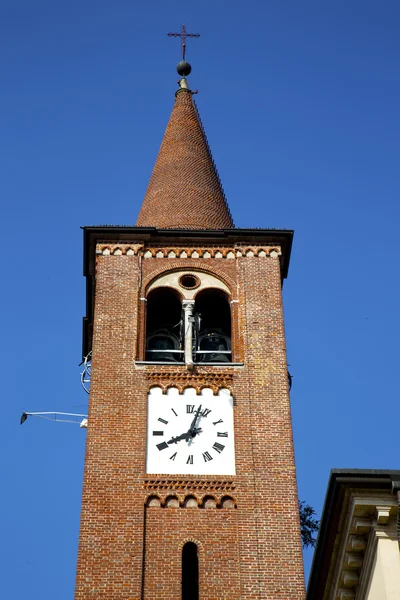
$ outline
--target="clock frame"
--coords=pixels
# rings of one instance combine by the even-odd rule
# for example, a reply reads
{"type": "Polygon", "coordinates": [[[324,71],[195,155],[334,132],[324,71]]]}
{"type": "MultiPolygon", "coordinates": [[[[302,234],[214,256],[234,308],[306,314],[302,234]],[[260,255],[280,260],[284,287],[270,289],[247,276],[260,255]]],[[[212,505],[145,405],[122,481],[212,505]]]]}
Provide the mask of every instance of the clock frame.
{"type": "Polygon", "coordinates": [[[211,389],[205,389],[199,394],[192,388],[188,388],[180,395],[178,388],[170,388],[165,395],[160,388],[151,388],[148,397],[147,450],[146,465],[146,473],[151,474],[230,475],[235,475],[233,399],[228,389],[220,389],[217,396],[211,389]]]}

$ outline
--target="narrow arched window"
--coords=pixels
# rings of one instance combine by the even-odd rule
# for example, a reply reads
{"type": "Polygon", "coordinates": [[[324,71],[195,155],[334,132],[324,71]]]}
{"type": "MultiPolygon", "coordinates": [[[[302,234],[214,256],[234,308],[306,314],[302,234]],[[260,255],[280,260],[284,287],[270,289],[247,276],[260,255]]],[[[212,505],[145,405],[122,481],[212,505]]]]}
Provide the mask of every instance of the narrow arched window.
{"type": "Polygon", "coordinates": [[[195,302],[195,309],[198,316],[197,323],[197,341],[196,356],[197,362],[210,363],[231,362],[231,315],[228,297],[224,292],[218,289],[209,288],[199,292],[196,297],[195,302]]]}
{"type": "Polygon", "coordinates": [[[197,546],[194,542],[188,542],[183,546],[182,553],[182,600],[199,600],[199,570],[197,546]]]}
{"type": "Polygon", "coordinates": [[[168,288],[158,288],[150,292],[147,299],[146,347],[146,360],[160,362],[179,362],[183,360],[183,353],[181,345],[182,311],[182,306],[180,296],[175,290],[168,288]]]}

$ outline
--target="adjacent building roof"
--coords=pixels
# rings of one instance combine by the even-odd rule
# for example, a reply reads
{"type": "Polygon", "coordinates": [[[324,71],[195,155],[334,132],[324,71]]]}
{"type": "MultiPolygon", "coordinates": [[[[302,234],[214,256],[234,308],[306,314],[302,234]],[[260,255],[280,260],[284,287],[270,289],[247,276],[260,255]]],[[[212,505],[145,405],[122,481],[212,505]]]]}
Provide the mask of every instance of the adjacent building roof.
{"type": "Polygon", "coordinates": [[[186,79],[181,79],[170,118],[136,224],[137,226],[182,229],[225,229],[234,227],[222,186],[211,153],[203,127],[191,92],[187,87],[186,79]]]}
{"type": "Polygon", "coordinates": [[[385,526],[390,518],[396,518],[398,510],[396,494],[400,487],[400,470],[389,470],[333,469],[331,473],[321,520],[320,529],[308,583],[307,600],[325,600],[333,598],[366,598],[361,588],[365,586],[370,574],[363,565],[368,559],[367,535],[374,524],[385,526]]]}

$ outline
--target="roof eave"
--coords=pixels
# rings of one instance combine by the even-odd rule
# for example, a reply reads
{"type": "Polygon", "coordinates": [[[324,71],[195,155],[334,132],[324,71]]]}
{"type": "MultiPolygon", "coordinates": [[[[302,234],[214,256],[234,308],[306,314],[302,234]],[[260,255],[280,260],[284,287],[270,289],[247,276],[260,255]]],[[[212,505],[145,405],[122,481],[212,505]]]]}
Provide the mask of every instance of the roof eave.
{"type": "Polygon", "coordinates": [[[372,469],[368,470],[358,469],[333,469],[331,472],[324,504],[319,533],[310,572],[306,600],[322,600],[324,593],[330,565],[330,561],[336,536],[338,524],[342,510],[345,491],[349,488],[378,489],[392,489],[392,482],[400,479],[400,470],[382,470],[372,469]]]}
{"type": "Polygon", "coordinates": [[[282,261],[281,265],[282,279],[287,278],[294,232],[293,230],[236,228],[220,229],[161,229],[154,227],[120,226],[82,226],[84,233],[84,276],[94,273],[91,268],[95,257],[95,247],[97,243],[118,242],[130,243],[137,237],[145,242],[167,242],[172,239],[176,241],[187,241],[188,238],[200,241],[221,243],[248,242],[268,242],[282,246],[282,261]]]}

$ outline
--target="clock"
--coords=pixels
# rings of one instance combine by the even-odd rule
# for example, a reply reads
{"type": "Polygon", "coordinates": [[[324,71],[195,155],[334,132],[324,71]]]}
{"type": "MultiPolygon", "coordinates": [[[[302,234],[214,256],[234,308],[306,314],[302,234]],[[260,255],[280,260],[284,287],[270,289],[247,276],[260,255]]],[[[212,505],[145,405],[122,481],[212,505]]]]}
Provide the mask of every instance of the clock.
{"type": "Polygon", "coordinates": [[[233,411],[233,399],[228,389],[221,389],[215,397],[211,389],[203,389],[200,395],[192,388],[187,388],[182,395],[177,388],[170,388],[165,395],[160,388],[152,388],[148,396],[147,451],[147,459],[146,470],[148,474],[235,475],[233,411]]]}

